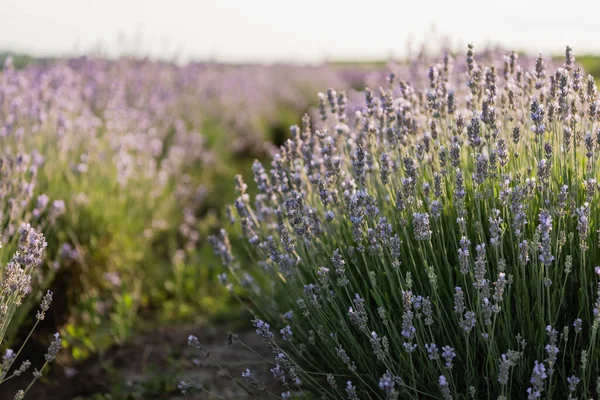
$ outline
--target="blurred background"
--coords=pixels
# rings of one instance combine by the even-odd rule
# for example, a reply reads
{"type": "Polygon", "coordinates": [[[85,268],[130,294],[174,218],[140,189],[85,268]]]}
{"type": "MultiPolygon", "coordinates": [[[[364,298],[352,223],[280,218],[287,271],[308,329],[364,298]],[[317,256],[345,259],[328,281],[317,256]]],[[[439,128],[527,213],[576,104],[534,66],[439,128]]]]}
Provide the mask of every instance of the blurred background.
{"type": "MultiPolygon", "coordinates": [[[[210,391],[224,398],[242,398],[246,395],[215,367],[188,360],[185,349],[188,334],[199,336],[220,363],[236,377],[250,364],[268,381],[269,369],[259,356],[262,351],[249,326],[249,315],[223,283],[221,260],[213,254],[208,238],[232,218],[227,206],[235,200],[235,175],[240,174],[250,183],[254,173],[270,165],[270,156],[290,137],[289,126],[302,124],[302,115],[318,115],[318,93],[333,88],[355,99],[363,88],[385,86],[390,71],[405,79],[413,79],[413,63],[438,63],[444,54],[461,55],[472,42],[479,56],[497,60],[514,50],[525,58],[542,53],[549,64],[562,57],[568,44],[587,73],[600,77],[600,2],[578,0],[569,2],[506,0],[499,2],[463,1],[255,1],[57,0],[0,0],[0,229],[4,246],[0,254],[0,280],[5,279],[5,267],[18,247],[18,226],[25,221],[44,234],[48,243],[43,263],[33,273],[28,295],[15,314],[0,349],[19,348],[33,327],[39,302],[47,289],[54,291],[54,301],[21,354],[35,365],[42,363],[53,333],[60,332],[64,348],[27,397],[42,399],[180,399],[179,381],[200,376],[210,391]],[[245,356],[222,345],[230,329],[240,333],[259,354],[245,356]]],[[[24,374],[0,385],[0,399],[12,399],[16,390],[27,385],[32,375],[24,374]]]]}

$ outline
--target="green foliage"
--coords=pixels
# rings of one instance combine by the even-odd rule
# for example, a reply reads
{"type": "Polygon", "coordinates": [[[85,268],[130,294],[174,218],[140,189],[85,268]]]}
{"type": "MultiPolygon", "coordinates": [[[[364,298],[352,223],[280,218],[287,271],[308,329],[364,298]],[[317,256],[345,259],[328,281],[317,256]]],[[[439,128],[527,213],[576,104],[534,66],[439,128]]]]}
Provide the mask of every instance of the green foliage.
{"type": "Polygon", "coordinates": [[[597,85],[599,83],[597,79],[600,79],[600,56],[594,55],[586,55],[577,57],[577,62],[581,64],[585,71],[587,73],[595,77],[597,85]]]}
{"type": "Polygon", "coordinates": [[[454,72],[447,58],[437,66],[419,65],[424,80],[367,92],[354,121],[345,115],[346,105],[330,89],[320,111],[324,121],[293,128],[295,141],[281,148],[269,172],[257,163],[253,167],[258,194],[250,197],[240,179],[235,203],[243,235],[249,243],[244,251],[235,244],[239,233],[222,231],[211,240],[229,271],[227,284],[251,298],[257,332],[272,350],[278,367],[293,391],[335,399],[377,398],[394,399],[441,398],[570,398],[597,396],[600,352],[597,346],[600,309],[600,248],[598,244],[598,196],[600,136],[596,87],[573,62],[569,48],[563,70],[548,72],[543,59],[523,60],[521,69],[515,69],[516,55],[491,54],[490,59],[475,58],[471,48],[458,65],[466,65],[466,75],[454,72]],[[252,264],[234,257],[253,255],[252,264]],[[504,76],[496,75],[506,59],[504,76]],[[556,86],[550,87],[549,76],[553,76],[556,86]]]}

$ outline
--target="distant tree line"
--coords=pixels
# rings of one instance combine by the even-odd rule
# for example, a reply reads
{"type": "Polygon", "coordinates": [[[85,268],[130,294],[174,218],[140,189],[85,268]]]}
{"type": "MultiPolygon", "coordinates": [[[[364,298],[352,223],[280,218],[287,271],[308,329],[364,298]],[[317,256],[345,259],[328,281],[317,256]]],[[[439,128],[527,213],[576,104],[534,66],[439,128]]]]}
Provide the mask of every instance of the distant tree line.
{"type": "Polygon", "coordinates": [[[11,57],[13,65],[16,69],[21,69],[32,63],[40,64],[41,63],[45,64],[51,62],[55,60],[55,58],[49,57],[36,57],[23,53],[19,53],[11,51],[0,51],[0,71],[4,69],[6,59],[11,57]]]}

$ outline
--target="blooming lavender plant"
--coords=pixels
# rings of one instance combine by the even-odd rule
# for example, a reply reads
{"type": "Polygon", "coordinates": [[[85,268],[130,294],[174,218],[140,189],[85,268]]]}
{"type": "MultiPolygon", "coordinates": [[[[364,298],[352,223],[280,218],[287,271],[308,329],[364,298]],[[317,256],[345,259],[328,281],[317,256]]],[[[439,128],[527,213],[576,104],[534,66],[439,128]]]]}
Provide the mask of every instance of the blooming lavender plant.
{"type": "MultiPolygon", "coordinates": [[[[19,230],[18,251],[13,255],[8,264],[0,269],[0,345],[2,345],[11,322],[17,310],[31,290],[32,278],[42,261],[47,244],[43,235],[37,232],[28,224],[23,224],[19,230]]],[[[31,366],[31,361],[23,359],[17,369],[15,364],[29,338],[31,332],[21,346],[16,352],[9,348],[5,350],[0,362],[0,385],[7,380],[25,373],[31,366]]],[[[15,398],[23,398],[31,387],[41,376],[46,366],[54,361],[61,347],[61,339],[60,334],[56,333],[48,349],[43,366],[39,369],[34,369],[33,378],[27,388],[18,392],[15,398]]],[[[53,293],[49,290],[43,297],[36,317],[36,321],[31,330],[32,333],[44,318],[52,301],[53,293]]]]}
{"type": "MultiPolygon", "coordinates": [[[[272,184],[268,198],[257,197],[257,208],[242,193],[236,203],[240,218],[251,218],[256,245],[250,252],[258,268],[237,260],[235,251],[227,251],[227,267],[240,284],[244,273],[251,273],[264,284],[247,292],[253,302],[253,312],[276,330],[293,331],[293,342],[275,339],[261,330],[261,336],[287,360],[302,381],[297,389],[321,394],[326,398],[516,398],[574,398],[596,394],[596,376],[600,367],[598,294],[600,250],[591,235],[600,220],[595,183],[599,177],[599,145],[588,132],[598,132],[597,91],[591,79],[584,85],[570,48],[564,64],[495,52],[478,55],[470,45],[466,56],[429,65],[413,65],[413,75],[395,74],[389,89],[366,90],[363,99],[352,98],[343,104],[349,118],[341,118],[333,93],[323,95],[319,118],[283,146],[273,160],[272,184]],[[295,318],[283,321],[278,316],[293,309],[295,318]],[[285,254],[295,261],[291,265],[281,262],[285,254]]],[[[229,246],[224,232],[212,239],[219,255],[229,246]]]]}

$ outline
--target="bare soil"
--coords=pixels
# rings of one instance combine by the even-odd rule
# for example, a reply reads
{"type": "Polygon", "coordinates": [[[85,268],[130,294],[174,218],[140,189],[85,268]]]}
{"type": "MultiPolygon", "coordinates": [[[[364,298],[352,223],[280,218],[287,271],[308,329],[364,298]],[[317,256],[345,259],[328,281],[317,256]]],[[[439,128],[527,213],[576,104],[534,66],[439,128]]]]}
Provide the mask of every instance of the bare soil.
{"type": "MultiPolygon", "coordinates": [[[[166,399],[170,400],[223,398],[232,399],[267,398],[265,393],[253,391],[245,385],[246,390],[234,381],[241,383],[240,374],[248,368],[263,382],[271,392],[280,393],[281,389],[273,379],[270,371],[271,365],[267,360],[272,357],[269,351],[252,329],[239,332],[239,339],[254,351],[249,350],[239,343],[227,344],[228,329],[224,326],[177,325],[140,333],[127,344],[114,347],[101,356],[94,357],[75,367],[56,366],[48,377],[34,386],[25,398],[38,400],[99,399],[166,399]],[[186,379],[194,379],[202,383],[206,391],[182,394],[176,385],[186,379]],[[187,345],[189,335],[195,335],[210,352],[210,358],[200,357],[197,351],[187,345]]],[[[0,387],[0,400],[12,400],[16,391],[26,385],[24,380],[13,379],[0,387]]]]}

